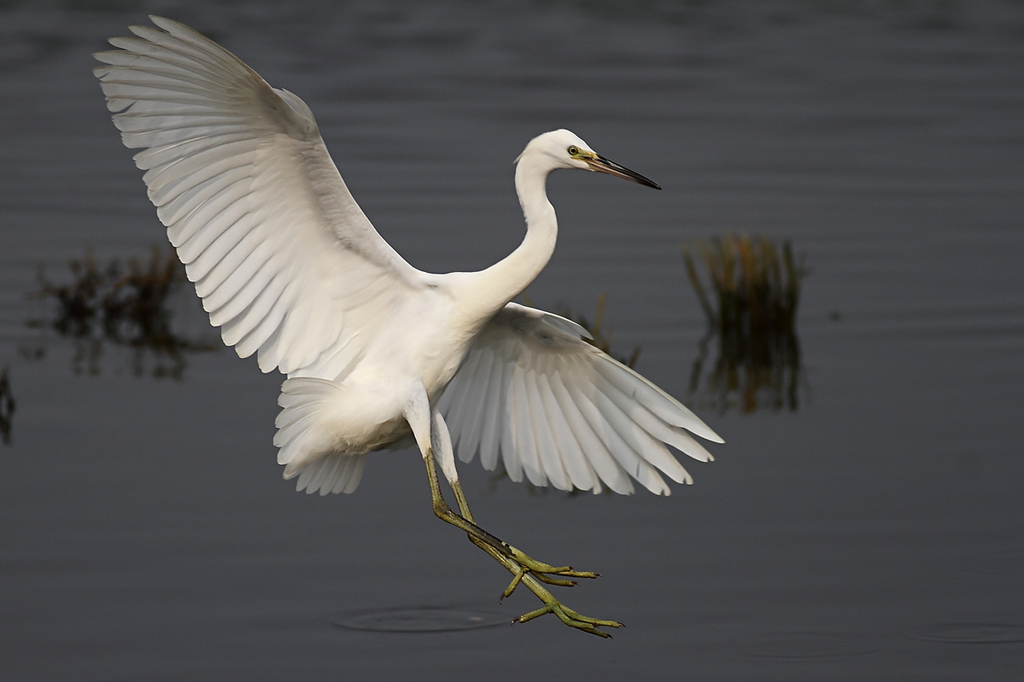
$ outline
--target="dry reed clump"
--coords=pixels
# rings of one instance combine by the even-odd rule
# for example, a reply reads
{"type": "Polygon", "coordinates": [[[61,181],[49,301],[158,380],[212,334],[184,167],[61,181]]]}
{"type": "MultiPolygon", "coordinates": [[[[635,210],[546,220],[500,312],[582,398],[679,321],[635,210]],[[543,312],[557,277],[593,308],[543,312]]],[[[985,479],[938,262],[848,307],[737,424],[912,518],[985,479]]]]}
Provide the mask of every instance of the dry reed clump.
{"type": "Polygon", "coordinates": [[[691,372],[690,393],[703,395],[721,411],[736,407],[747,413],[762,409],[797,409],[801,374],[800,349],[796,329],[796,321],[802,281],[807,272],[800,259],[795,258],[790,243],[784,240],[781,248],[764,236],[728,235],[698,240],[681,248],[688,277],[708,321],[710,331],[701,342],[701,352],[691,372]],[[711,339],[717,339],[718,355],[707,375],[703,372],[711,339]],[[703,279],[698,272],[698,260],[706,273],[703,279]]]}
{"type": "Polygon", "coordinates": [[[51,284],[41,266],[38,277],[41,287],[32,297],[55,300],[58,304],[57,317],[50,323],[34,321],[34,326],[49,326],[60,334],[75,339],[78,344],[74,365],[79,372],[83,363],[88,365],[88,373],[96,374],[103,341],[136,349],[135,374],[143,374],[143,355],[148,352],[171,361],[170,366],[158,363],[152,372],[154,377],[169,376],[180,378],[185,365],[182,352],[212,350],[216,345],[191,340],[173,332],[168,304],[172,295],[186,279],[183,268],[172,250],[154,247],[148,260],[114,258],[102,266],[89,251],[83,258],[70,260],[71,284],[51,284]]]}

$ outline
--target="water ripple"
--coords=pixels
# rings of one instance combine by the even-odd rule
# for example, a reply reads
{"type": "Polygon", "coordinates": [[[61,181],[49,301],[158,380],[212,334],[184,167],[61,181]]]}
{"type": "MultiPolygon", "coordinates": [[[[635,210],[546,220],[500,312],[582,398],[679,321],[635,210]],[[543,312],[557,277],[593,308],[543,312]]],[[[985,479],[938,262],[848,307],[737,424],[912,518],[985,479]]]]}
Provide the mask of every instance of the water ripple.
{"type": "Polygon", "coordinates": [[[820,631],[794,631],[755,636],[735,647],[731,647],[727,653],[731,656],[740,656],[753,659],[789,661],[810,660],[835,660],[870,655],[876,651],[877,647],[875,641],[865,636],[851,633],[820,631]]]}
{"type": "Polygon", "coordinates": [[[509,616],[492,611],[436,606],[421,606],[419,607],[403,607],[339,613],[330,618],[330,623],[334,626],[347,629],[375,632],[418,633],[428,633],[447,632],[489,627],[511,623],[509,616]]]}
{"type": "Polygon", "coordinates": [[[1024,642],[1024,626],[994,623],[965,623],[941,623],[922,626],[911,630],[908,634],[909,638],[933,642],[965,644],[1004,644],[1024,642]]]}

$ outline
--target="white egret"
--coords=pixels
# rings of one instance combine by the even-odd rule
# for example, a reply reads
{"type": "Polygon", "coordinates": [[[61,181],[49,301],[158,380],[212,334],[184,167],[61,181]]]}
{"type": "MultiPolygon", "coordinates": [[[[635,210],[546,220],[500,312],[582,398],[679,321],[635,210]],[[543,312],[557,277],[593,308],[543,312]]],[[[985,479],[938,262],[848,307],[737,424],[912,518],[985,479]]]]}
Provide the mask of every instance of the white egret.
{"type": "Polygon", "coordinates": [[[284,373],[275,441],[286,479],[298,476],[298,490],[351,493],[358,486],[368,452],[415,441],[426,465],[435,515],[458,527],[514,576],[504,595],[524,583],[544,606],[515,620],[522,622],[552,612],[568,625],[602,636],[619,622],[584,617],[560,603],[542,584],[572,585],[572,578],[597,575],[539,562],[476,526],[458,480],[452,438],[465,462],[477,454],[490,470],[500,461],[511,478],[566,489],[633,491],[631,477],[656,494],[670,493],[661,473],[678,482],[692,482],[665,444],[704,462],[712,457],[687,431],[717,443],[722,440],[691,412],[656,386],[584,341],[586,331],[567,319],[509,302],[536,277],[552,255],[556,239],[556,215],[544,189],[549,172],[562,168],[598,171],[657,188],[655,183],[595,153],[582,139],[564,129],[533,138],[516,162],[515,185],[528,226],[524,241],[509,256],[483,271],[430,274],[412,267],[380,237],[352,197],[325,148],[312,113],[299,96],[272,87],[234,55],[186,25],[152,16],[155,26],[132,26],[135,37],[110,39],[116,49],[97,53],[97,76],[125,145],[142,150],[134,156],[161,221],[214,325],[241,358],[257,353],[260,370],[284,373]],[[451,487],[461,513],[455,513],[444,501],[435,468],[435,458],[451,487]]]}

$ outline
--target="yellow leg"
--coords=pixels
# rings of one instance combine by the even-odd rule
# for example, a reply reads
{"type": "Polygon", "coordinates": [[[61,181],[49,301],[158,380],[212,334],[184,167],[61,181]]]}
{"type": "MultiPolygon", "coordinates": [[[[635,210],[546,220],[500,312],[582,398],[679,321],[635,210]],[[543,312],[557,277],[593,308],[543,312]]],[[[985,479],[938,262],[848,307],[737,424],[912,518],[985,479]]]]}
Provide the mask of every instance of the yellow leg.
{"type": "MultiPolygon", "coordinates": [[[[577,581],[554,578],[550,575],[561,575],[569,577],[579,577],[591,579],[599,577],[600,573],[576,571],[569,566],[556,567],[533,559],[516,548],[504,543],[508,549],[512,558],[526,570],[516,574],[509,586],[503,593],[502,599],[511,595],[520,582],[523,574],[528,571],[533,573],[538,579],[548,584],[560,586],[575,586],[577,581]]],[[[458,479],[449,481],[460,510],[461,516],[471,523],[475,522],[458,479]]],[[[488,552],[488,545],[478,542],[471,533],[469,538],[482,549],[488,552]]]]}
{"type": "Polygon", "coordinates": [[[620,622],[597,619],[584,616],[560,603],[540,582],[563,586],[575,585],[574,581],[553,577],[554,575],[593,578],[598,576],[594,573],[573,571],[570,567],[556,567],[538,562],[484,530],[475,524],[466,499],[457,480],[452,482],[452,488],[462,515],[455,514],[443,499],[432,455],[428,452],[424,457],[431,489],[433,508],[436,515],[443,520],[467,532],[469,539],[513,574],[513,580],[503,593],[503,597],[510,595],[519,584],[523,584],[544,603],[543,607],[519,617],[512,622],[526,622],[548,613],[553,613],[566,625],[603,637],[611,637],[598,627],[622,627],[620,622]]]}

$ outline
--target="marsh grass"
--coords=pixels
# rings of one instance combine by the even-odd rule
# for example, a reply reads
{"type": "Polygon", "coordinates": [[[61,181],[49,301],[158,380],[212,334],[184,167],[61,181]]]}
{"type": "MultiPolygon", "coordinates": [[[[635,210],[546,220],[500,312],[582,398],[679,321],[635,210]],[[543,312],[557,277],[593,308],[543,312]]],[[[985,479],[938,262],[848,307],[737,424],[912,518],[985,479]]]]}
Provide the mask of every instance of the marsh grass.
{"type": "Polygon", "coordinates": [[[802,374],[796,322],[802,283],[807,273],[802,257],[796,257],[788,240],[778,246],[764,236],[726,235],[682,245],[682,253],[687,275],[708,321],[708,332],[700,343],[700,353],[691,370],[689,394],[703,397],[705,403],[721,411],[736,409],[749,413],[762,409],[795,411],[798,407],[802,374]],[[713,343],[718,353],[713,362],[708,362],[709,350],[713,343]]]}
{"type": "Polygon", "coordinates": [[[173,332],[171,324],[172,318],[168,305],[172,296],[186,280],[183,267],[171,249],[154,247],[148,259],[130,258],[124,260],[115,258],[101,265],[89,251],[84,257],[69,261],[71,283],[53,284],[40,265],[38,277],[41,288],[30,296],[57,302],[57,313],[52,321],[31,321],[31,325],[51,328],[61,335],[76,340],[76,352],[72,362],[77,373],[98,374],[104,341],[134,349],[133,373],[140,375],[148,373],[158,378],[167,376],[180,379],[186,365],[184,353],[213,350],[217,344],[189,339],[173,332]],[[147,355],[156,359],[147,373],[147,355]]]}

